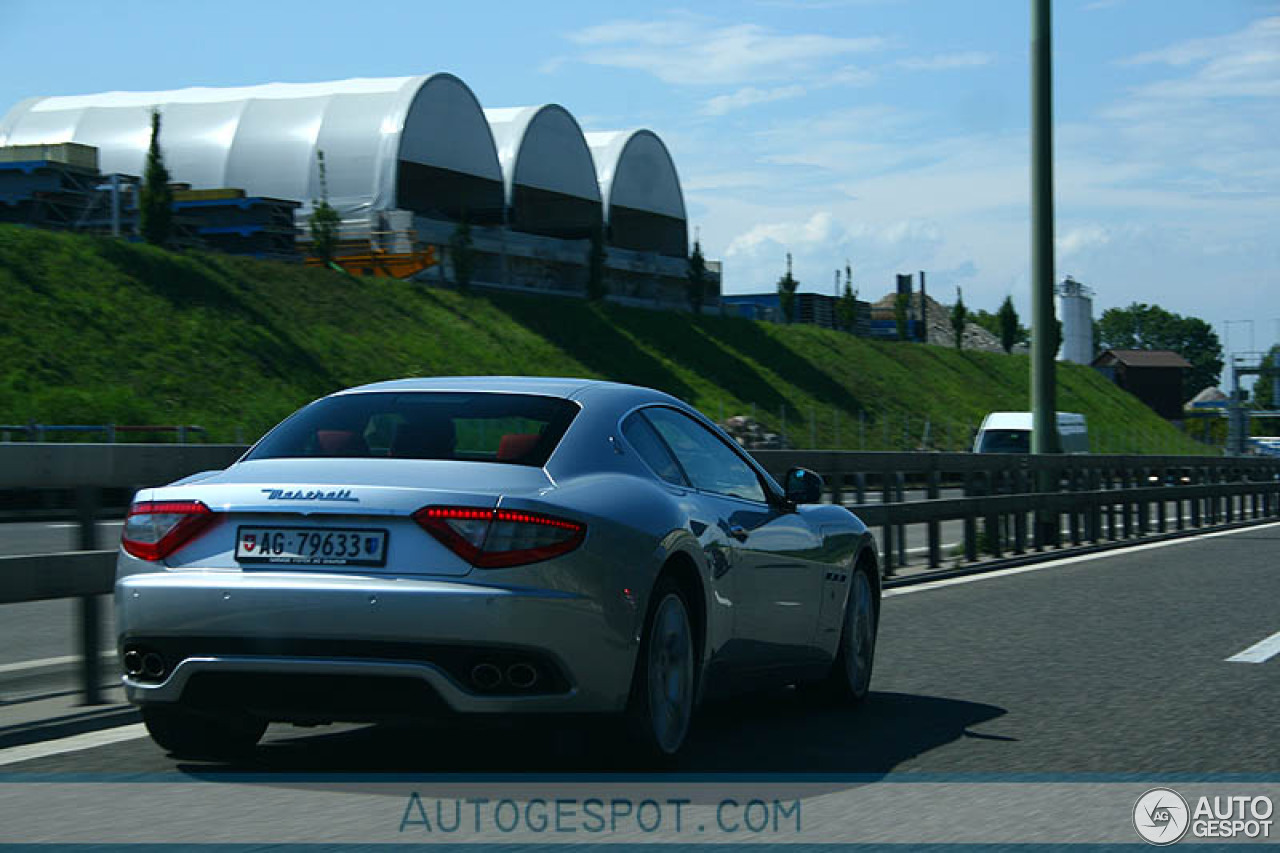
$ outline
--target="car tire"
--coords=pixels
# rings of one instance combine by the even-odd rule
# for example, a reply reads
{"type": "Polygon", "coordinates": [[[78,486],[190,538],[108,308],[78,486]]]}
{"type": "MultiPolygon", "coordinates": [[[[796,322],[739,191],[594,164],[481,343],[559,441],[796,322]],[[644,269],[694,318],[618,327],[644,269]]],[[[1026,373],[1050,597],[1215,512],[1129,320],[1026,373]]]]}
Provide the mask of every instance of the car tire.
{"type": "Polygon", "coordinates": [[[830,672],[822,685],[825,695],[843,704],[863,703],[869,695],[878,627],[879,601],[871,574],[872,569],[864,562],[860,562],[850,575],[850,587],[845,609],[838,652],[830,672]]]}
{"type": "Polygon", "coordinates": [[[224,760],[244,757],[251,752],[266,730],[267,722],[250,716],[233,712],[196,711],[179,705],[148,705],[141,708],[143,721],[151,737],[156,744],[178,758],[224,760]]]}
{"type": "Polygon", "coordinates": [[[638,654],[627,718],[636,757],[651,763],[668,763],[674,760],[686,742],[694,709],[698,677],[696,643],[687,595],[672,578],[661,578],[652,593],[638,654]]]}

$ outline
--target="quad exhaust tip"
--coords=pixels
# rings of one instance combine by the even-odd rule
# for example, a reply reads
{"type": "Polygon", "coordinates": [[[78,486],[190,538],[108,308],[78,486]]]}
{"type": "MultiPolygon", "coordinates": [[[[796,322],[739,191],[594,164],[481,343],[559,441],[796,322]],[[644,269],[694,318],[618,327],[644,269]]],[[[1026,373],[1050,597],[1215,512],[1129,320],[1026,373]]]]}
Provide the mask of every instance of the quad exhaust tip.
{"type": "Polygon", "coordinates": [[[143,670],[143,657],[142,653],[134,649],[125,652],[123,658],[123,664],[127,674],[135,677],[142,674],[143,670]]]}
{"type": "Polygon", "coordinates": [[[486,691],[507,687],[517,690],[524,690],[534,687],[539,680],[539,672],[535,666],[526,662],[518,662],[507,665],[505,670],[491,662],[482,662],[472,668],[470,675],[472,685],[478,689],[486,691]]]}
{"type": "Polygon", "coordinates": [[[502,683],[503,677],[501,670],[489,663],[476,664],[471,671],[471,679],[474,685],[480,689],[489,690],[497,687],[502,683]]]}
{"type": "Polygon", "coordinates": [[[142,674],[150,678],[157,679],[163,676],[165,672],[165,664],[163,659],[158,653],[150,652],[142,656],[142,674]]]}
{"type": "Polygon", "coordinates": [[[518,689],[526,689],[535,685],[538,679],[537,669],[526,663],[517,663],[509,666],[506,672],[507,681],[514,687],[518,689]]]}

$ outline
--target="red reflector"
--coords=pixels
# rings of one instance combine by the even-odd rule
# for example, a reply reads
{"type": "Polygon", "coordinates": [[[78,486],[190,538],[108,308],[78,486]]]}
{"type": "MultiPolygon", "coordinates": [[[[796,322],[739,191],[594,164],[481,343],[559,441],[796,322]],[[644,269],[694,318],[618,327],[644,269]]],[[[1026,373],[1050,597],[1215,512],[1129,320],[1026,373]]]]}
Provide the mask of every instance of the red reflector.
{"type": "Polygon", "coordinates": [[[144,501],[131,505],[122,534],[122,546],[127,553],[144,560],[155,561],[164,559],[199,534],[214,520],[215,516],[201,501],[144,501]]]}
{"type": "Polygon", "coordinates": [[[545,560],[571,552],[583,542],[586,528],[583,524],[538,513],[517,510],[456,507],[424,507],[413,514],[414,520],[435,538],[463,559],[479,568],[511,567],[545,560]]]}

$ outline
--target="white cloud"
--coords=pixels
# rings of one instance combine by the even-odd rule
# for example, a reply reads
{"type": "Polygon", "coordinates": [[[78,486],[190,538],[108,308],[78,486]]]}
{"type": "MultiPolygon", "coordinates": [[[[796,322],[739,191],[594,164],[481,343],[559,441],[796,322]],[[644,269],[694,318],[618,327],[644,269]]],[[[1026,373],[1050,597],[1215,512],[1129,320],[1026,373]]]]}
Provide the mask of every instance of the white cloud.
{"type": "Polygon", "coordinates": [[[1261,19],[1252,23],[1243,30],[1222,36],[1184,40],[1168,47],[1139,54],[1122,60],[1121,64],[1132,65],[1166,64],[1173,66],[1184,66],[1198,62],[1220,58],[1242,52],[1251,52],[1255,49],[1269,47],[1274,50],[1280,37],[1280,15],[1261,19]]]}
{"type": "Polygon", "coordinates": [[[733,277],[734,292],[768,289],[784,268],[786,254],[793,254],[796,275],[803,291],[830,292],[834,271],[848,260],[854,268],[854,284],[866,295],[876,294],[873,299],[889,288],[893,273],[918,269],[919,264],[933,260],[945,239],[939,223],[928,220],[905,220],[874,224],[846,217],[845,211],[825,209],[804,217],[781,219],[757,224],[735,237],[724,251],[724,260],[733,277]]]}
{"type": "Polygon", "coordinates": [[[737,110],[760,104],[801,97],[806,93],[805,87],[797,84],[766,89],[761,89],[754,87],[744,87],[731,94],[715,96],[704,103],[702,110],[704,115],[719,116],[737,110]]]}
{"type": "Polygon", "coordinates": [[[588,64],[638,70],[675,85],[740,85],[794,79],[813,71],[832,59],[881,49],[888,45],[884,39],[873,37],[848,38],[816,34],[784,34],[756,24],[716,25],[700,17],[681,15],[655,21],[621,20],[589,27],[569,35],[568,39],[583,48],[577,59],[588,64]]]}
{"type": "Polygon", "coordinates": [[[1083,252],[1107,245],[1111,242],[1113,236],[1111,230],[1103,225],[1091,224],[1068,229],[1055,239],[1057,257],[1061,260],[1068,259],[1083,252]]]}
{"type": "Polygon", "coordinates": [[[896,63],[899,67],[912,71],[937,71],[979,67],[991,64],[995,58],[993,54],[977,51],[940,54],[928,57],[916,57],[900,60],[896,63]]]}
{"type": "Polygon", "coordinates": [[[1148,84],[1133,90],[1135,98],[1178,100],[1232,97],[1257,98],[1280,98],[1280,15],[1256,20],[1242,30],[1222,36],[1186,40],[1158,50],[1145,52],[1122,60],[1121,64],[1129,66],[1164,66],[1192,71],[1189,75],[1148,84]]]}
{"type": "MultiPolygon", "coordinates": [[[[825,72],[726,86],[709,112],[760,105],[760,120],[725,148],[722,124],[700,120],[697,156],[681,160],[691,218],[700,227],[704,249],[725,261],[727,293],[773,289],[791,251],[802,290],[830,293],[833,271],[851,260],[862,296],[878,297],[892,289],[894,273],[925,269],[933,292],[950,297],[956,284],[963,284],[966,303],[993,311],[1007,292],[1026,310],[1030,238],[1030,145],[1026,129],[965,133],[948,124],[933,102],[877,100],[875,88],[839,101],[859,105],[802,114],[800,105],[788,110],[787,121],[769,121],[768,100],[805,96],[802,107],[819,104],[825,72]]],[[[1057,270],[1069,272],[1098,289],[1098,310],[1135,300],[1160,303],[1181,314],[1206,315],[1206,283],[1211,281],[1215,305],[1225,299],[1266,316],[1276,316],[1280,254],[1274,243],[1275,211],[1280,198],[1280,111],[1275,104],[1279,26],[1267,19],[1224,36],[1185,41],[1117,63],[1109,82],[1117,100],[1056,130],[1057,270]]],[[[888,58],[868,66],[890,72],[961,70],[997,60],[979,52],[934,53],[922,48],[916,58],[888,58]]],[[[874,69],[847,65],[852,80],[875,81],[874,69]]],[[[827,57],[825,68],[842,64],[827,57]]]]}

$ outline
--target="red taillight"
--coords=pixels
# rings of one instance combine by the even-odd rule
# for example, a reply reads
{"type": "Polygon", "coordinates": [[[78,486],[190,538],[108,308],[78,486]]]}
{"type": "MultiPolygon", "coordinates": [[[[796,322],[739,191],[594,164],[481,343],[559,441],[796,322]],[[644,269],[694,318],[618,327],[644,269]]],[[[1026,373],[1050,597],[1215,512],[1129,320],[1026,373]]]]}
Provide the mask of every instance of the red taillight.
{"type": "Polygon", "coordinates": [[[204,503],[197,501],[145,501],[133,504],[126,519],[122,534],[122,546],[127,553],[142,559],[152,561],[162,560],[196,536],[214,520],[214,515],[204,503]]]}
{"type": "Polygon", "coordinates": [[[472,565],[481,568],[511,567],[541,561],[565,554],[577,548],[585,537],[586,525],[542,514],[515,510],[456,507],[424,507],[413,514],[414,520],[439,541],[472,565]]]}

